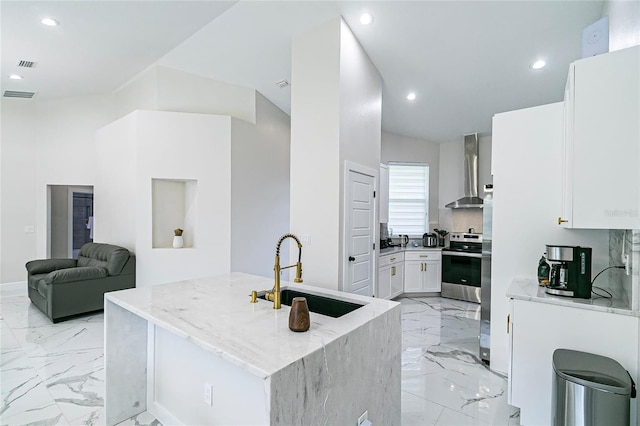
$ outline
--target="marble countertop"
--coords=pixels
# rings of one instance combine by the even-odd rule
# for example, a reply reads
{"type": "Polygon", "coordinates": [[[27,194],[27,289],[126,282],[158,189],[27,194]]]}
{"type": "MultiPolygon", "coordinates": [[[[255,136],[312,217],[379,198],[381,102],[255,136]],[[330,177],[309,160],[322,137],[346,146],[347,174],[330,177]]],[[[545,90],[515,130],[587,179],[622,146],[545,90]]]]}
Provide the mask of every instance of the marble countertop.
{"type": "Polygon", "coordinates": [[[409,245],[405,247],[391,247],[385,248],[380,250],[379,256],[382,256],[395,253],[413,251],[441,251],[444,247],[424,247],[420,245],[417,247],[413,247],[409,245]]]}
{"type": "Polygon", "coordinates": [[[242,273],[232,273],[224,275],[106,293],[107,300],[155,324],[180,336],[261,378],[266,378],[297,360],[322,348],[330,342],[362,326],[374,318],[394,308],[399,309],[399,303],[381,299],[372,298],[296,283],[282,282],[282,288],[292,288],[310,293],[363,304],[365,306],[339,318],[333,318],[310,312],[311,325],[309,331],[301,333],[291,332],[288,327],[289,306],[283,305],[281,310],[273,310],[273,303],[260,299],[255,303],[250,303],[251,290],[271,290],[274,280],[242,273]]]}
{"type": "Polygon", "coordinates": [[[551,304],[589,310],[613,313],[623,315],[640,317],[640,311],[631,309],[629,301],[624,298],[616,297],[609,299],[595,296],[590,299],[572,298],[568,297],[556,296],[545,293],[544,287],[538,285],[537,279],[532,278],[515,278],[511,283],[507,291],[506,296],[510,298],[541,303],[551,304]]]}

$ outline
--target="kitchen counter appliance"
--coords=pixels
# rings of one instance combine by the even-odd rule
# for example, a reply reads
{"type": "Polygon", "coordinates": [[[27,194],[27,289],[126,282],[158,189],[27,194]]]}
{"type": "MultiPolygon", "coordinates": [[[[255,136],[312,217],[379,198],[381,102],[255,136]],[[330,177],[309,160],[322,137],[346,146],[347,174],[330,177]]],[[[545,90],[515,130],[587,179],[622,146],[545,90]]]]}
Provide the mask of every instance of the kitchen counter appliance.
{"type": "Polygon", "coordinates": [[[548,262],[551,262],[551,271],[550,284],[544,291],[549,294],[587,299],[591,298],[591,273],[592,249],[587,247],[571,246],[562,246],[546,245],[548,262]]]}
{"type": "Polygon", "coordinates": [[[450,246],[442,250],[442,277],[441,296],[445,297],[477,303],[481,303],[481,274],[482,244],[483,238],[481,234],[473,233],[452,233],[450,239],[450,246]]]}
{"type": "Polygon", "coordinates": [[[438,239],[436,234],[430,234],[427,233],[423,234],[423,239],[422,243],[423,247],[437,247],[438,243],[438,239]]]}

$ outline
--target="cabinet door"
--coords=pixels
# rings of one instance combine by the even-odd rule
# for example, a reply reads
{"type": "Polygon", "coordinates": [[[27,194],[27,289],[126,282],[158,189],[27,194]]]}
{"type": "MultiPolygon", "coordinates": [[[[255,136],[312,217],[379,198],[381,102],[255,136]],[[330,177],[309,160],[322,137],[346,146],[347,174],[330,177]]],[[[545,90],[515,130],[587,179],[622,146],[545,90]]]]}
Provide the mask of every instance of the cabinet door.
{"type": "Polygon", "coordinates": [[[573,161],[571,160],[573,157],[573,115],[574,105],[573,101],[574,85],[574,76],[575,64],[570,64],[567,82],[565,88],[563,108],[563,118],[564,124],[563,133],[563,137],[562,192],[562,202],[561,206],[562,210],[558,220],[558,225],[568,228],[573,228],[573,161]]]}
{"type": "Polygon", "coordinates": [[[383,299],[388,299],[391,294],[391,266],[387,266],[379,268],[378,273],[378,289],[376,297],[383,299]]]}
{"type": "Polygon", "coordinates": [[[388,166],[381,164],[380,167],[380,177],[379,175],[380,184],[378,189],[379,197],[379,223],[388,223],[389,203],[389,175],[388,166]]]}
{"type": "Polygon", "coordinates": [[[419,292],[423,291],[422,284],[423,276],[424,262],[420,261],[405,261],[404,270],[404,293],[419,292]]]}
{"type": "Polygon", "coordinates": [[[640,58],[640,47],[637,46],[576,61],[573,72],[573,94],[570,98],[574,110],[566,117],[574,121],[566,124],[574,128],[566,135],[572,139],[568,143],[573,155],[567,158],[572,190],[572,222],[568,225],[574,228],[613,229],[635,229],[640,227],[640,192],[637,184],[640,180],[640,127],[637,120],[640,115],[640,58]]]}
{"type": "Polygon", "coordinates": [[[391,269],[390,273],[391,277],[390,292],[390,298],[393,298],[399,295],[403,292],[404,280],[404,267],[402,262],[395,264],[391,265],[391,269]]]}
{"type": "Polygon", "coordinates": [[[428,261],[424,262],[423,275],[423,291],[428,292],[441,292],[441,261],[428,261]]]}

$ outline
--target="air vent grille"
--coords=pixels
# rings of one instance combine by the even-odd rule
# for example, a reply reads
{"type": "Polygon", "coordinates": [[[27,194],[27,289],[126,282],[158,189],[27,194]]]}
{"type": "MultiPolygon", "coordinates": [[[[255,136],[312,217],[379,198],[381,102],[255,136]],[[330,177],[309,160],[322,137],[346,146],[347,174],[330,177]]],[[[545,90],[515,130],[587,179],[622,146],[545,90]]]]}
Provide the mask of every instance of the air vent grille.
{"type": "Polygon", "coordinates": [[[33,68],[36,66],[37,62],[34,61],[20,60],[18,64],[19,67],[32,68],[33,68]]]}
{"type": "Polygon", "coordinates": [[[35,96],[36,92],[17,91],[5,90],[3,95],[4,97],[13,98],[18,98],[31,99],[35,96]]]}
{"type": "Polygon", "coordinates": [[[285,79],[278,81],[276,84],[277,87],[281,88],[281,89],[286,87],[289,86],[289,82],[285,79]]]}

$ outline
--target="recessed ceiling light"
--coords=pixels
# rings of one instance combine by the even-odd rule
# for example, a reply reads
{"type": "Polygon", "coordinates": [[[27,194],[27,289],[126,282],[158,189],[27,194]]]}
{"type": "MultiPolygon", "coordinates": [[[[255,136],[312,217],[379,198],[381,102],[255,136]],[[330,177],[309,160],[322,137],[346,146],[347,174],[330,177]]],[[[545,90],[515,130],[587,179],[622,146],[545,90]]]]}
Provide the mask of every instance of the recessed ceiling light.
{"type": "Polygon", "coordinates": [[[373,21],[373,16],[369,13],[363,13],[360,18],[360,23],[363,25],[368,25],[372,23],[373,21]]]}
{"type": "Polygon", "coordinates": [[[41,21],[41,23],[47,26],[57,26],[60,24],[57,20],[50,18],[43,18],[41,21]]]}
{"type": "Polygon", "coordinates": [[[416,99],[416,94],[412,92],[410,93],[405,97],[409,100],[412,101],[416,99]]]}
{"type": "Polygon", "coordinates": [[[535,70],[536,70],[543,68],[546,64],[547,63],[543,60],[537,60],[536,62],[532,63],[530,67],[535,70]]]}
{"type": "Polygon", "coordinates": [[[23,79],[23,77],[19,75],[15,74],[11,74],[10,76],[9,74],[9,78],[13,80],[19,80],[23,79]]]}

